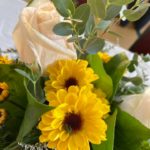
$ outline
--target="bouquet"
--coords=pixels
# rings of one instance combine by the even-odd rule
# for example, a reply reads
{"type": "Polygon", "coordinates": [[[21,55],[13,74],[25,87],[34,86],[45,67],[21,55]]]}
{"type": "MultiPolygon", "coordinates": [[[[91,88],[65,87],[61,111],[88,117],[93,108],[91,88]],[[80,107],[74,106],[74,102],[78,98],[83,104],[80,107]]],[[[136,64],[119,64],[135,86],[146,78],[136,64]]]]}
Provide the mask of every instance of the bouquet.
{"type": "Polygon", "coordinates": [[[114,55],[109,54],[110,49],[106,47],[107,43],[104,39],[105,33],[111,34],[115,36],[120,36],[119,33],[115,33],[111,31],[111,27],[124,17],[130,21],[135,21],[142,17],[149,8],[149,4],[145,1],[137,0],[131,9],[123,10],[121,18],[119,15],[123,6],[133,2],[133,0],[89,0],[85,1],[79,0],[34,0],[29,3],[27,7],[22,10],[19,20],[13,33],[13,37],[16,47],[18,59],[13,59],[1,53],[0,58],[0,150],[46,150],[50,149],[63,150],[150,150],[150,133],[149,98],[150,100],[149,87],[147,84],[150,80],[148,71],[150,59],[150,55],[142,56],[135,55],[129,60],[125,53],[121,53],[114,55]]]}

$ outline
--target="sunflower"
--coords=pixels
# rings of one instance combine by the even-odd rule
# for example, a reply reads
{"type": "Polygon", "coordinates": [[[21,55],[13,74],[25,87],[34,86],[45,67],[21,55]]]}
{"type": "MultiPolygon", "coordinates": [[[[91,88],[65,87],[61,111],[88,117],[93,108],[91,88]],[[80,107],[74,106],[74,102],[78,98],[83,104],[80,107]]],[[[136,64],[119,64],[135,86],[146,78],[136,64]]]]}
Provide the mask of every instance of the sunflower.
{"type": "Polygon", "coordinates": [[[51,91],[53,89],[57,90],[62,89],[67,89],[71,86],[77,86],[81,87],[89,84],[94,81],[98,79],[98,75],[94,74],[94,72],[91,67],[86,67],[88,66],[88,62],[84,60],[59,60],[61,61],[57,61],[54,65],[48,67],[47,71],[50,77],[50,80],[47,81],[45,85],[45,92],[51,91]]]}
{"type": "Polygon", "coordinates": [[[5,110],[5,109],[0,108],[0,125],[1,125],[5,122],[7,114],[5,110]]]}
{"type": "Polygon", "coordinates": [[[112,57],[109,55],[107,54],[109,53],[103,52],[99,52],[98,54],[101,59],[102,59],[104,63],[108,63],[110,61],[112,57]]]}
{"type": "Polygon", "coordinates": [[[94,144],[100,144],[101,142],[106,140],[106,134],[107,126],[103,118],[109,111],[109,107],[108,105],[103,103],[96,95],[97,94],[92,93],[90,88],[86,87],[78,88],[79,87],[75,87],[71,86],[73,87],[69,87],[68,91],[67,91],[63,89],[59,90],[56,94],[56,96],[53,95],[54,100],[53,100],[57,106],[56,108],[44,114],[43,115],[39,124],[38,127],[41,131],[40,142],[44,143],[47,142],[48,144],[47,143],[48,148],[50,148],[60,150],[90,150],[89,142],[90,142],[94,144]]]}
{"type": "Polygon", "coordinates": [[[8,87],[7,83],[3,82],[0,82],[0,101],[4,101],[8,96],[9,94],[9,90],[8,92],[9,87],[8,87]]]}
{"type": "Polygon", "coordinates": [[[7,56],[0,56],[0,64],[10,64],[14,61],[10,60],[7,56]]]}

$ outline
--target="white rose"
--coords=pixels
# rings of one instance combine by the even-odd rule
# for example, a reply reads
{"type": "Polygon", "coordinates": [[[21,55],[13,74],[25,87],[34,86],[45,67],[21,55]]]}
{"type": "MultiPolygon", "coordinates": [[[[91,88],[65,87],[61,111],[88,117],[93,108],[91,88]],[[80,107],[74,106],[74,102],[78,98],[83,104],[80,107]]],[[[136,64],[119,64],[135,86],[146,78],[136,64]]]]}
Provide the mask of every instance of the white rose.
{"type": "Polygon", "coordinates": [[[121,109],[127,112],[133,116],[137,119],[144,125],[149,128],[150,128],[150,87],[148,88],[147,88],[143,94],[139,94],[128,96],[123,96],[122,99],[124,100],[121,104],[121,106],[120,104],[121,109]]]}
{"type": "Polygon", "coordinates": [[[59,59],[76,59],[77,57],[76,52],[74,49],[72,44],[68,43],[67,42],[67,37],[58,36],[53,33],[53,28],[55,24],[59,23],[62,18],[61,17],[56,10],[52,2],[49,1],[37,7],[28,7],[24,8],[21,14],[20,19],[14,31],[13,36],[17,50],[19,54],[20,60],[26,63],[29,63],[38,62],[42,69],[44,70],[47,66],[48,65],[59,59]]]}

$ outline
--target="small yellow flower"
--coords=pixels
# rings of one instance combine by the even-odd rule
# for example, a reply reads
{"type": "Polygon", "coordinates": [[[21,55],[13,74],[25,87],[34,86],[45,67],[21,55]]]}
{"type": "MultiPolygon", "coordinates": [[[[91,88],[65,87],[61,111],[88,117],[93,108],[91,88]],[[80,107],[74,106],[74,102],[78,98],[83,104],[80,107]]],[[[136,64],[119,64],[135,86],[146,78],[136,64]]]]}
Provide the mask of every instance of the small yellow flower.
{"type": "Polygon", "coordinates": [[[6,119],[7,114],[5,109],[0,108],[0,125],[3,125],[6,119]]]}
{"type": "Polygon", "coordinates": [[[108,63],[110,61],[112,57],[109,55],[107,54],[109,53],[103,52],[98,52],[99,57],[104,61],[102,62],[108,63]]]}
{"type": "Polygon", "coordinates": [[[0,56],[0,64],[12,64],[14,62],[6,56],[0,56]]]}
{"type": "Polygon", "coordinates": [[[60,150],[90,150],[89,142],[93,143],[94,144],[100,144],[101,142],[106,140],[106,135],[107,125],[103,119],[103,118],[109,111],[109,107],[108,105],[103,103],[96,95],[97,94],[92,93],[90,88],[86,87],[78,88],[80,87],[75,86],[71,86],[68,90],[62,89],[57,91],[53,97],[53,105],[57,106],[56,108],[51,111],[48,112],[43,115],[38,127],[41,131],[40,142],[47,142],[48,144],[48,148],[50,148],[60,150]]]}
{"type": "Polygon", "coordinates": [[[50,77],[50,80],[47,81],[45,85],[46,85],[45,90],[45,92],[51,91],[53,89],[57,90],[62,89],[67,89],[71,86],[77,86],[81,87],[87,85],[88,85],[92,82],[98,79],[98,75],[94,74],[94,70],[93,72],[92,68],[86,67],[88,66],[88,62],[84,60],[61,60],[59,61],[58,61],[54,64],[48,67],[47,71],[50,77]]]}
{"type": "Polygon", "coordinates": [[[4,82],[0,82],[0,102],[3,101],[8,97],[9,93],[8,89],[9,89],[8,85],[4,82]]]}

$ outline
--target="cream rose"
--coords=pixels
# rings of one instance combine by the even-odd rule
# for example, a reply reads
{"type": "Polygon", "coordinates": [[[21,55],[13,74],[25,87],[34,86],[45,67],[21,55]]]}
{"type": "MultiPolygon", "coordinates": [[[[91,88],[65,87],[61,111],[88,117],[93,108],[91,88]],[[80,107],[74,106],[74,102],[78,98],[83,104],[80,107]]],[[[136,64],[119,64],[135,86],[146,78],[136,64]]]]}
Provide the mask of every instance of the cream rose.
{"type": "Polygon", "coordinates": [[[150,87],[148,88],[147,88],[143,94],[140,94],[128,96],[123,96],[122,99],[124,100],[121,104],[120,106],[122,110],[126,111],[127,112],[136,118],[143,124],[147,127],[150,128],[150,87]]]}
{"type": "Polygon", "coordinates": [[[55,24],[59,23],[62,18],[61,17],[56,10],[52,2],[49,1],[36,7],[28,7],[24,8],[21,14],[20,19],[13,33],[13,37],[16,47],[17,50],[19,54],[20,60],[26,63],[29,63],[38,62],[42,69],[44,69],[50,64],[59,59],[76,59],[77,57],[76,52],[74,49],[72,44],[68,43],[67,42],[67,37],[58,36],[53,33],[53,28],[55,24]]]}

